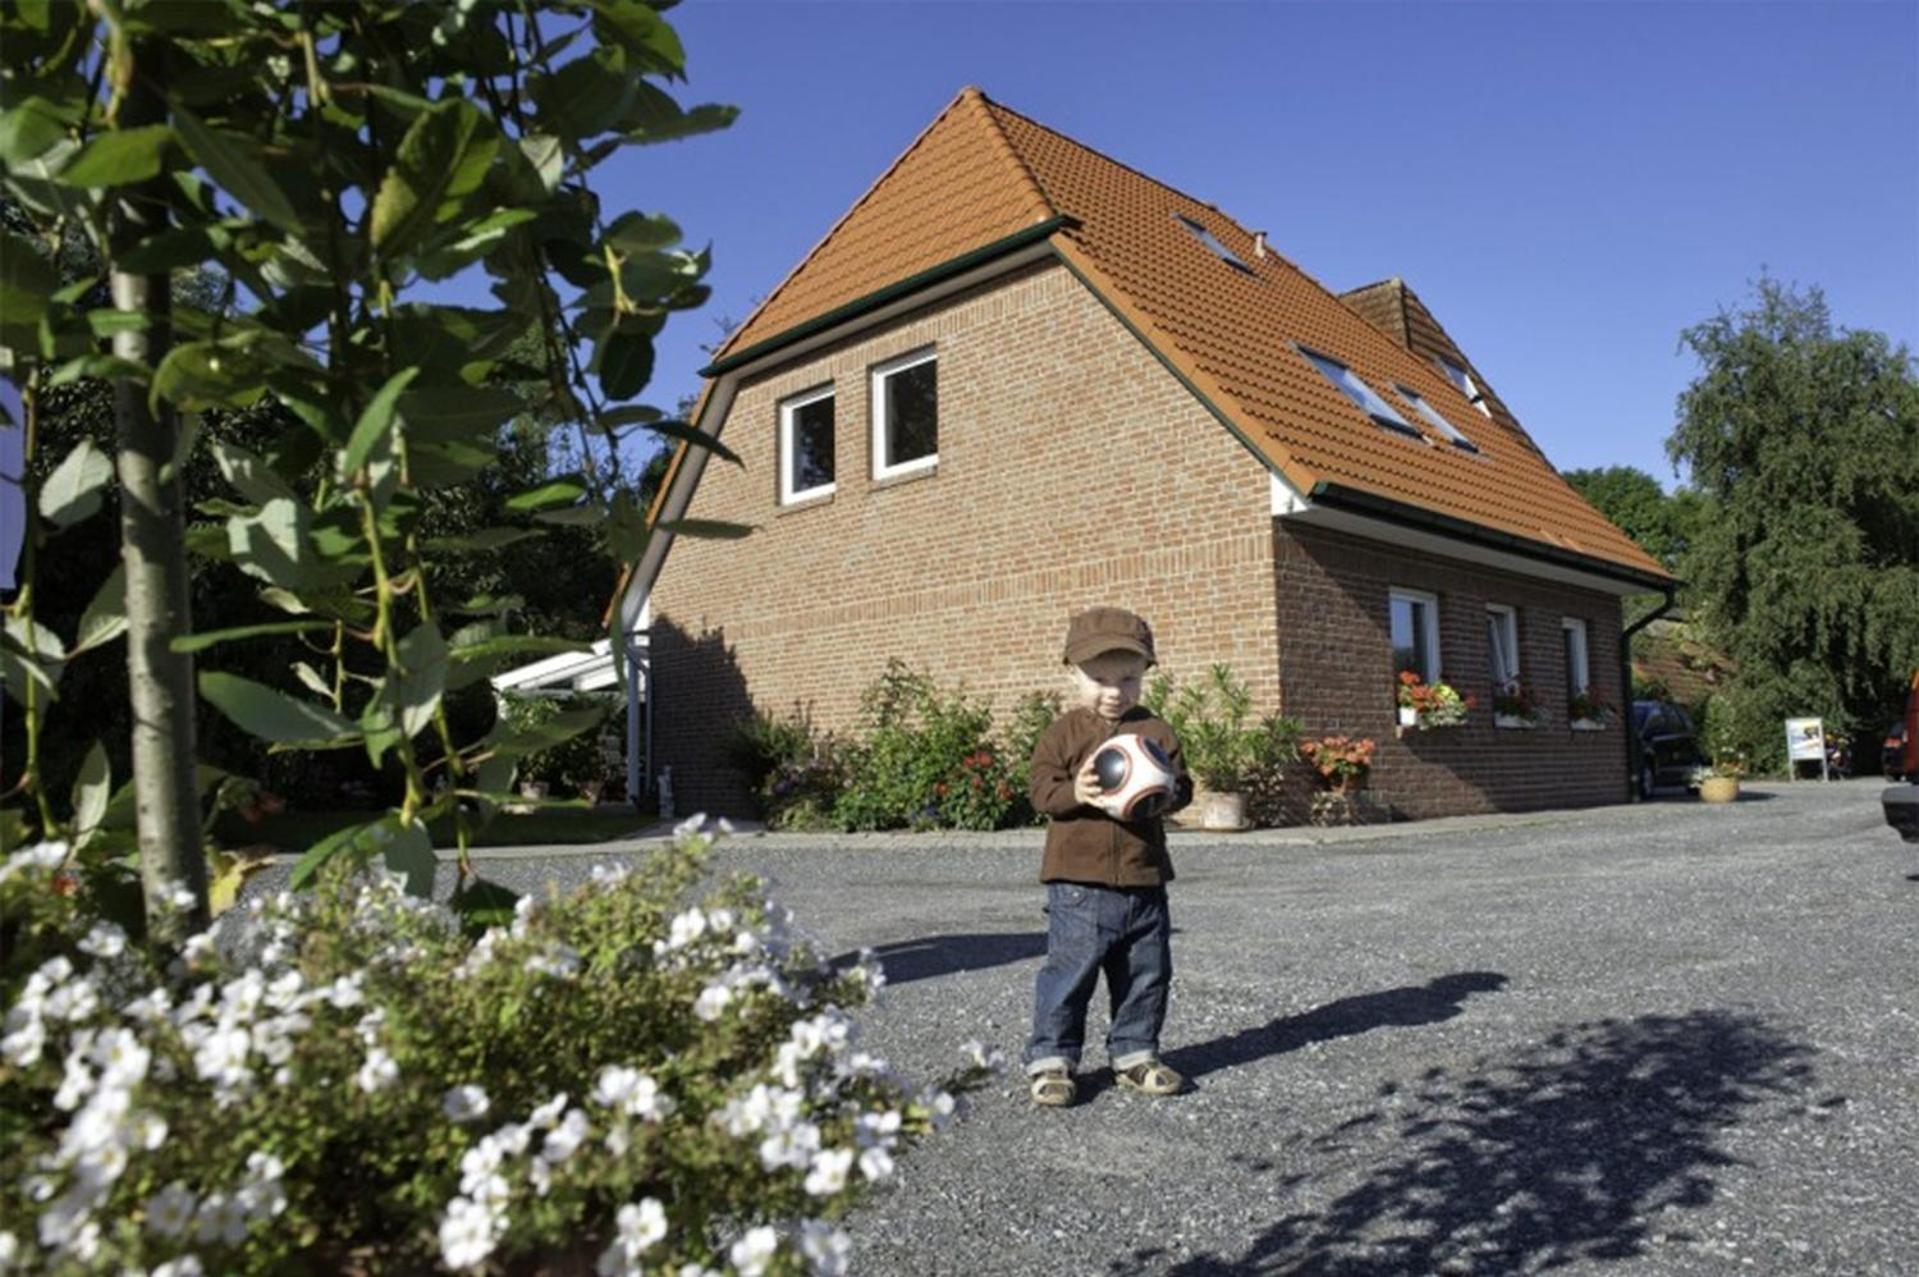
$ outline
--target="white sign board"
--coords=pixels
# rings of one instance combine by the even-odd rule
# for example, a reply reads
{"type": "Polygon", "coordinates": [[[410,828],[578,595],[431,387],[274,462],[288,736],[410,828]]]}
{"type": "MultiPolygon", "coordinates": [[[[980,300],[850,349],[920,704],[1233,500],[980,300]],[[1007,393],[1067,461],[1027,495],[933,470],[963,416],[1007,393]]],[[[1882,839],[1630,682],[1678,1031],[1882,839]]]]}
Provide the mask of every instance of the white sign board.
{"type": "Polygon", "coordinates": [[[1786,719],[1786,731],[1789,760],[1794,761],[1806,760],[1823,762],[1825,758],[1825,745],[1821,718],[1816,718],[1786,719]]]}

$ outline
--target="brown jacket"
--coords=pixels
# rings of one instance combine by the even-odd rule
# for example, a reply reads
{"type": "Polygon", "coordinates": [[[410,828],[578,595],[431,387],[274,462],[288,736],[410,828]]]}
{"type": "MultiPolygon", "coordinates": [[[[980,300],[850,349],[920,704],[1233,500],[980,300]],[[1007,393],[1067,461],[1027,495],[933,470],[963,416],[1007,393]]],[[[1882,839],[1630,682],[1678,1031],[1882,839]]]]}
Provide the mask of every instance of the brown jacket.
{"type": "Polygon", "coordinates": [[[1055,720],[1040,737],[1032,758],[1031,800],[1036,810],[1050,817],[1040,878],[1042,882],[1064,881],[1118,888],[1160,886],[1174,878],[1161,818],[1125,823],[1076,800],[1073,779],[1089,756],[1111,736],[1127,730],[1152,739],[1164,746],[1180,780],[1171,812],[1189,804],[1194,789],[1184,766],[1179,743],[1170,726],[1138,706],[1113,723],[1084,708],[1072,708],[1055,720]]]}

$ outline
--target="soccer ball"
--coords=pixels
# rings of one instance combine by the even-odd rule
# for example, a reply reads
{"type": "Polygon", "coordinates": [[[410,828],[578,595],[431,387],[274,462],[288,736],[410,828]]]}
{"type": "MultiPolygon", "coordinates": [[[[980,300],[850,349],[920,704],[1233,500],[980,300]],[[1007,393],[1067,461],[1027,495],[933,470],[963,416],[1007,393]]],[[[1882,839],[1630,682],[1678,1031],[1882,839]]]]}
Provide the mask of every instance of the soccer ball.
{"type": "Polygon", "coordinates": [[[1178,779],[1164,748],[1155,741],[1130,732],[1113,737],[1098,750],[1093,759],[1094,774],[1102,792],[1098,807],[1121,821],[1140,821],[1160,816],[1173,800],[1178,779]]]}

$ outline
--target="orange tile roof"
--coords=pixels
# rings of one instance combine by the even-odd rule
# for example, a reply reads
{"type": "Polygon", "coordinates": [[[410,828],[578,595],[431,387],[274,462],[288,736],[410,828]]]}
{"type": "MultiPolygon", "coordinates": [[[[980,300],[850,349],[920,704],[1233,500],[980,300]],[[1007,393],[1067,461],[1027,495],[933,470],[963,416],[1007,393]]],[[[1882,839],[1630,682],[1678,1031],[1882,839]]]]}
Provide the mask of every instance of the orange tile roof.
{"type": "Polygon", "coordinates": [[[1216,209],[967,89],[956,98],[717,353],[716,364],[890,285],[1056,217],[1066,218],[1050,235],[1058,255],[1303,495],[1324,484],[1628,569],[1636,577],[1668,580],[1663,567],[1565,483],[1415,295],[1396,279],[1338,298],[1270,247],[1259,253],[1252,234],[1216,209]],[[1380,428],[1298,353],[1298,343],[1345,363],[1421,431],[1431,431],[1391,389],[1397,382],[1413,389],[1481,450],[1476,457],[1441,440],[1429,444],[1380,428]],[[1490,419],[1473,407],[1432,361],[1441,352],[1472,372],[1494,414],[1490,419]],[[1245,273],[1218,258],[1174,216],[1198,222],[1251,269],[1245,273]]]}

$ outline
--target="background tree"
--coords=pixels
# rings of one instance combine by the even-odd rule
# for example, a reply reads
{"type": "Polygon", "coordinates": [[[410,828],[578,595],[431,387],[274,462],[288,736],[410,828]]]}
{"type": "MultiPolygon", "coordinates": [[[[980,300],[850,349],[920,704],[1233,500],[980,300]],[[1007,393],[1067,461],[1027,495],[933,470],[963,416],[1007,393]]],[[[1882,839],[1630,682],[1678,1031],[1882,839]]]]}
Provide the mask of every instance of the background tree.
{"type": "Polygon", "coordinates": [[[1678,571],[1692,540],[1694,520],[1698,517],[1699,504],[1697,495],[1684,487],[1669,495],[1652,475],[1633,466],[1616,466],[1570,470],[1562,475],[1584,498],[1672,571],[1678,571]]]}
{"type": "Polygon", "coordinates": [[[1696,525],[1686,559],[1695,617],[1738,666],[1728,698],[1730,730],[1761,765],[1782,765],[1784,717],[1816,714],[1841,731],[1876,730],[1890,717],[1919,655],[1919,371],[1910,352],[1877,332],[1835,329],[1823,293],[1761,277],[1745,309],[1725,312],[1684,332],[1681,344],[1699,359],[1702,371],[1678,399],[1679,419],[1666,448],[1712,506],[1712,516],[1696,525]]]}

